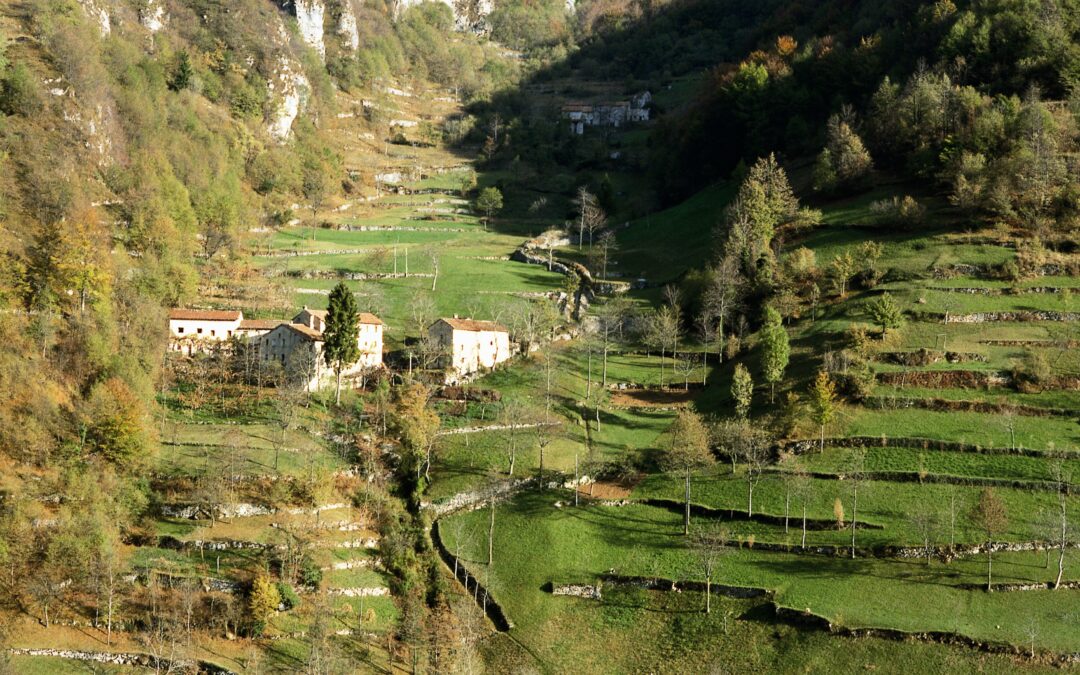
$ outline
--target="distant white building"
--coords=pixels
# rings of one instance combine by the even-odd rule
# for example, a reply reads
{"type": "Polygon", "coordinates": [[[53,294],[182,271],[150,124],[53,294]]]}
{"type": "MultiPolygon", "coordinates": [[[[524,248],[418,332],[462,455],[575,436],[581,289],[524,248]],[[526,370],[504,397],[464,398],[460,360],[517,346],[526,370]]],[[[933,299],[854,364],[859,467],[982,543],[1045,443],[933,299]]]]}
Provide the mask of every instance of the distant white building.
{"type": "Polygon", "coordinates": [[[508,331],[497,323],[470,319],[455,318],[440,318],[429,327],[429,337],[438,347],[444,355],[444,366],[457,377],[462,377],[485,369],[489,369],[511,357],[511,349],[508,331]]]}
{"type": "Polygon", "coordinates": [[[199,310],[174,308],[169,312],[170,350],[191,354],[208,350],[215,343],[224,342],[236,335],[243,320],[242,312],[235,310],[199,310]]]}

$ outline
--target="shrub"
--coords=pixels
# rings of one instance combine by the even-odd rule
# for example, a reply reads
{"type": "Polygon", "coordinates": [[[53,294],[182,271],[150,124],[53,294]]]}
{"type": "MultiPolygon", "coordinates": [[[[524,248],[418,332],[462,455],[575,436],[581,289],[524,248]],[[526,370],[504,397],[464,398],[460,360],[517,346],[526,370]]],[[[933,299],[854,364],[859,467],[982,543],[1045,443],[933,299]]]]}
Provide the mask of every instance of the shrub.
{"type": "Polygon", "coordinates": [[[305,586],[315,588],[319,586],[323,577],[322,569],[310,557],[305,555],[299,566],[299,575],[300,583],[305,586]]]}
{"type": "Polygon", "coordinates": [[[281,603],[285,610],[290,610],[299,607],[301,603],[300,598],[292,586],[284,582],[277,582],[277,590],[280,597],[281,603]]]}
{"type": "Polygon", "coordinates": [[[914,226],[922,223],[925,216],[925,208],[914,198],[906,194],[903,198],[895,197],[888,199],[875,201],[870,206],[870,211],[877,216],[877,222],[882,225],[895,224],[906,226],[914,226]]]}

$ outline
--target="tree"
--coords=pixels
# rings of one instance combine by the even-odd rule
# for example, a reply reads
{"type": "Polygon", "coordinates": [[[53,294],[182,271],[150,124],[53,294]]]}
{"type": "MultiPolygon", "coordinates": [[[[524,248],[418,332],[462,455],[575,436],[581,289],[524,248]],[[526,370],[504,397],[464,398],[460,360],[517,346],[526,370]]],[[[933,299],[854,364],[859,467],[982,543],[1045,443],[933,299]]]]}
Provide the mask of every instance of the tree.
{"type": "Polygon", "coordinates": [[[903,319],[902,312],[889,293],[886,292],[868,304],[867,308],[875,323],[881,327],[881,334],[883,340],[888,329],[897,329],[903,326],[903,319]]]}
{"type": "Polygon", "coordinates": [[[305,392],[302,386],[287,381],[279,384],[275,392],[274,403],[274,408],[277,414],[277,421],[280,431],[279,441],[275,445],[274,470],[278,471],[279,455],[281,450],[285,445],[287,432],[295,426],[299,420],[300,414],[300,407],[305,398],[305,392]]]}
{"type": "Polygon", "coordinates": [[[790,349],[788,335],[782,325],[782,319],[779,313],[771,307],[767,307],[765,311],[765,322],[761,333],[762,347],[761,361],[765,380],[770,386],[770,404],[774,401],[775,386],[782,378],[790,357],[790,349]]]}
{"type": "Polygon", "coordinates": [[[188,88],[194,80],[195,73],[191,63],[189,55],[185,49],[179,52],[176,60],[176,64],[169,80],[169,87],[175,91],[180,91],[188,88]]]}
{"type": "Polygon", "coordinates": [[[599,236],[597,240],[597,244],[601,263],[599,271],[602,279],[607,279],[607,270],[609,259],[613,253],[617,251],[619,247],[617,239],[613,231],[609,230],[604,230],[599,236]]]}
{"type": "Polygon", "coordinates": [[[602,345],[602,386],[606,389],[608,382],[608,357],[611,344],[620,335],[632,308],[629,300],[622,296],[618,296],[609,299],[599,306],[594,306],[594,313],[599,323],[598,332],[602,345]]]}
{"type": "Polygon", "coordinates": [[[830,263],[829,268],[834,286],[840,298],[846,297],[847,291],[847,284],[855,273],[856,268],[856,264],[854,259],[849,251],[845,251],[837,255],[830,263]]]}
{"type": "Polygon", "coordinates": [[[858,499],[859,489],[865,479],[865,448],[853,448],[846,472],[846,476],[852,490],[851,546],[850,550],[852,560],[855,556],[858,499]]]}
{"type": "Polygon", "coordinates": [[[677,316],[670,306],[664,304],[647,319],[645,339],[646,343],[660,350],[660,388],[665,387],[664,372],[664,359],[667,353],[673,352],[678,340],[678,336],[681,329],[677,316]]]}
{"type": "Polygon", "coordinates": [[[149,445],[149,435],[144,425],[147,418],[145,406],[126,383],[118,377],[112,377],[94,386],[90,393],[84,435],[86,446],[93,452],[123,468],[131,468],[143,462],[149,445]]]}
{"type": "Polygon", "coordinates": [[[682,375],[684,380],[684,391],[689,391],[689,379],[693,372],[698,366],[698,358],[692,353],[684,352],[681,356],[677,357],[674,364],[674,368],[676,372],[682,375]]]}
{"type": "Polygon", "coordinates": [[[820,451],[824,451],[824,434],[825,426],[831,422],[836,410],[836,397],[835,386],[826,370],[821,370],[816,377],[809,393],[809,402],[812,420],[820,426],[821,433],[820,438],[820,451]]]}
{"type": "Polygon", "coordinates": [[[699,414],[691,410],[684,409],[679,412],[667,431],[668,445],[660,459],[660,466],[667,471],[683,471],[685,475],[685,492],[684,535],[689,535],[690,509],[690,474],[693,469],[711,466],[715,461],[710,449],[708,431],[699,414]]]}
{"type": "Polygon", "coordinates": [[[251,630],[254,635],[261,635],[266,624],[276,611],[281,601],[280,595],[276,585],[265,572],[260,572],[255,579],[249,597],[249,615],[251,622],[251,630]]]}
{"type": "Polygon", "coordinates": [[[828,119],[827,130],[826,151],[837,182],[843,184],[851,184],[866,176],[873,169],[873,162],[861,139],[850,126],[848,122],[842,119],[840,115],[833,115],[828,119]]]}
{"type": "Polygon", "coordinates": [[[753,516],[753,496],[755,488],[771,458],[771,453],[768,435],[764,430],[743,419],[736,419],[717,425],[714,432],[717,446],[732,458],[733,468],[735,460],[740,460],[746,464],[745,478],[747,482],[748,514],[753,516]]]}
{"type": "Polygon", "coordinates": [[[933,539],[936,535],[940,525],[937,514],[924,503],[916,507],[910,516],[912,527],[918,536],[923,549],[926,564],[929,565],[931,556],[933,539]]]}
{"type": "Polygon", "coordinates": [[[742,419],[748,418],[752,402],[753,386],[751,375],[748,370],[742,363],[736,365],[733,375],[731,391],[732,397],[735,402],[735,408],[736,416],[742,419]]]}
{"type": "Polygon", "coordinates": [[[1008,525],[1008,516],[1006,506],[992,488],[984,488],[981,493],[978,500],[969,514],[969,518],[973,526],[985,534],[986,540],[987,566],[987,592],[992,591],[992,564],[993,542],[994,537],[1005,530],[1008,525]]]}
{"type": "Polygon", "coordinates": [[[706,582],[705,597],[705,614],[711,613],[711,584],[716,568],[730,538],[729,532],[724,528],[700,530],[693,537],[691,543],[694,553],[706,582]]]}
{"type": "Polygon", "coordinates": [[[1055,590],[1061,587],[1062,580],[1065,564],[1065,556],[1067,548],[1074,543],[1075,537],[1070,528],[1068,505],[1068,499],[1071,489],[1071,475],[1059,459],[1051,467],[1051,474],[1057,486],[1058,500],[1058,510],[1056,522],[1051,521],[1052,540],[1058,549],[1058,559],[1057,572],[1054,585],[1055,590]]]}
{"type": "Polygon", "coordinates": [[[516,399],[508,399],[503,401],[499,417],[500,425],[505,428],[506,444],[505,451],[508,463],[507,475],[513,477],[517,454],[519,447],[519,435],[526,422],[527,409],[523,403],[516,399]]]}
{"type": "Polygon", "coordinates": [[[302,194],[307,200],[312,213],[312,239],[314,242],[317,225],[317,215],[328,197],[331,190],[329,169],[324,162],[316,158],[310,158],[304,165],[302,173],[302,194]]]}
{"type": "Polygon", "coordinates": [[[707,282],[703,298],[703,311],[716,320],[715,334],[718,362],[723,363],[724,328],[730,311],[737,306],[743,291],[745,281],[739,270],[739,263],[737,257],[731,254],[724,254],[718,263],[707,271],[707,282]]]}
{"type": "Polygon", "coordinates": [[[422,475],[429,479],[433,452],[440,423],[439,415],[428,405],[431,395],[430,390],[422,383],[414,382],[398,388],[396,392],[392,424],[394,430],[401,442],[404,450],[403,467],[410,476],[414,471],[418,486],[422,475]]]}
{"type": "Polygon", "coordinates": [[[339,282],[330,293],[325,328],[323,335],[324,340],[323,357],[326,364],[334,370],[336,377],[336,387],[335,404],[340,405],[342,372],[356,362],[360,356],[358,341],[359,322],[357,305],[354,295],[343,282],[339,282]]]}
{"type": "Polygon", "coordinates": [[[762,259],[766,260],[768,269],[772,267],[772,257],[771,244],[777,228],[796,219],[799,211],[798,202],[784,172],[773,154],[757,160],[746,176],[726,214],[726,237],[725,252],[734,256],[739,262],[743,272],[751,276],[762,259]]]}
{"type": "Polygon", "coordinates": [[[807,510],[808,504],[813,494],[813,483],[804,465],[800,461],[790,468],[789,481],[790,489],[793,495],[799,498],[801,506],[801,548],[805,549],[807,534],[807,510]]]}
{"type": "Polygon", "coordinates": [[[595,196],[586,186],[580,186],[577,191],[574,201],[578,208],[578,218],[579,234],[578,249],[582,249],[586,230],[592,231],[598,219],[606,220],[595,196]]]}
{"type": "Polygon", "coordinates": [[[494,214],[502,209],[504,204],[502,192],[497,187],[486,187],[481,190],[476,202],[476,208],[485,215],[484,224],[486,229],[489,222],[494,214]]]}

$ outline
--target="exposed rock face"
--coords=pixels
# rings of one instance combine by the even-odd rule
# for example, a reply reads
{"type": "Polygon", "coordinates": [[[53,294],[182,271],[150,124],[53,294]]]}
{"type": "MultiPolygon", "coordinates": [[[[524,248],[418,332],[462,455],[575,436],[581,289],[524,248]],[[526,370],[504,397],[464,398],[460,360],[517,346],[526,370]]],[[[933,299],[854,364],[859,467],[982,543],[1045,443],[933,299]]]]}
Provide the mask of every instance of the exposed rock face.
{"type": "MultiPolygon", "coordinates": [[[[452,9],[457,30],[478,33],[483,33],[488,30],[486,18],[494,9],[493,0],[439,0],[452,9]]],[[[395,7],[395,16],[399,17],[410,7],[420,4],[423,0],[397,0],[395,7]]]]}
{"type": "Polygon", "coordinates": [[[294,0],[295,13],[302,39],[318,53],[321,59],[325,59],[325,48],[323,33],[325,6],[321,0],[294,0]]]}
{"type": "Polygon", "coordinates": [[[167,20],[167,15],[162,0],[147,0],[146,5],[139,11],[139,18],[141,25],[152,33],[156,33],[165,27],[167,20]]]}
{"type": "Polygon", "coordinates": [[[87,16],[98,24],[102,37],[108,37],[111,33],[111,23],[108,11],[95,0],[81,0],[80,3],[87,16]]]}
{"type": "Polygon", "coordinates": [[[353,51],[359,50],[360,40],[356,15],[350,2],[346,0],[341,4],[341,12],[338,24],[338,34],[342,36],[346,45],[353,51]]]}
{"type": "Polygon", "coordinates": [[[287,54],[282,54],[279,58],[275,76],[271,77],[268,86],[271,97],[277,104],[267,121],[267,129],[270,135],[279,142],[284,142],[289,138],[294,121],[306,106],[310,93],[310,84],[300,67],[287,54]]]}

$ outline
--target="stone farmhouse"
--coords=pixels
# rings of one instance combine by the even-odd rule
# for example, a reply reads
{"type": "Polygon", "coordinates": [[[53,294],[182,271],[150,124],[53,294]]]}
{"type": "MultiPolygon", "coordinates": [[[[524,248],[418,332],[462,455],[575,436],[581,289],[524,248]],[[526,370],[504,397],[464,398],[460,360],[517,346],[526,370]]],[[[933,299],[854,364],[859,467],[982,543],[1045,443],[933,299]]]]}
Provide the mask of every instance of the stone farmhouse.
{"type": "Polygon", "coordinates": [[[508,331],[495,322],[459,318],[455,316],[451,318],[440,318],[431,325],[428,331],[429,337],[444,355],[442,364],[448,372],[448,380],[458,380],[478,372],[482,369],[489,369],[506,360],[512,355],[508,331]]]}
{"type": "Polygon", "coordinates": [[[594,104],[582,103],[570,103],[562,106],[561,117],[569,122],[571,134],[582,135],[587,126],[600,126],[617,128],[626,123],[643,122],[648,121],[650,113],[648,106],[652,99],[650,92],[646,91],[633,96],[628,100],[618,101],[598,102],[594,104]]]}
{"type": "MultiPolygon", "coordinates": [[[[327,311],[304,308],[289,322],[283,322],[260,338],[260,355],[263,360],[278,362],[290,372],[303,378],[309,390],[314,390],[333,375],[333,371],[322,360],[327,311]]],[[[361,312],[358,316],[358,345],[360,356],[357,362],[343,372],[345,378],[353,377],[365,371],[381,367],[383,362],[383,322],[373,314],[361,312]]]]}
{"type": "MultiPolygon", "coordinates": [[[[323,362],[322,355],[327,311],[304,308],[291,321],[279,320],[244,320],[240,311],[174,309],[170,313],[170,349],[187,354],[205,352],[233,338],[246,340],[257,346],[260,357],[265,362],[276,362],[305,380],[308,389],[313,390],[334,374],[323,362]]],[[[361,357],[342,375],[349,377],[383,366],[383,322],[373,314],[361,312],[358,316],[358,346],[361,357]]]]}

